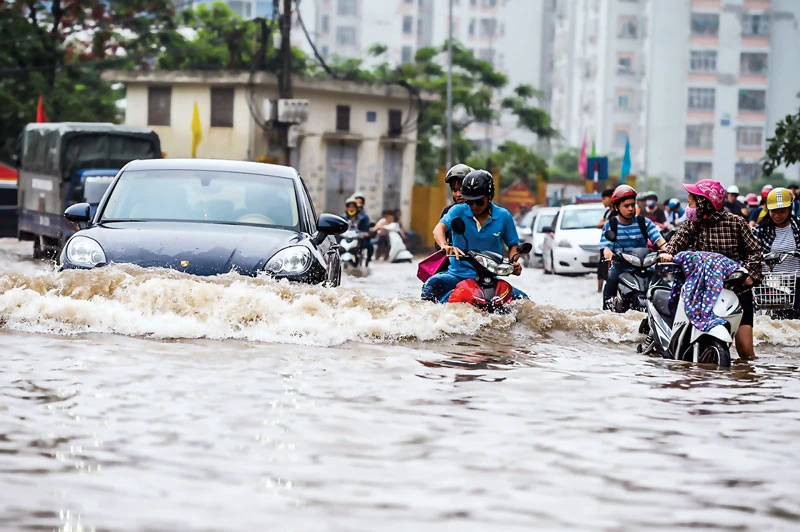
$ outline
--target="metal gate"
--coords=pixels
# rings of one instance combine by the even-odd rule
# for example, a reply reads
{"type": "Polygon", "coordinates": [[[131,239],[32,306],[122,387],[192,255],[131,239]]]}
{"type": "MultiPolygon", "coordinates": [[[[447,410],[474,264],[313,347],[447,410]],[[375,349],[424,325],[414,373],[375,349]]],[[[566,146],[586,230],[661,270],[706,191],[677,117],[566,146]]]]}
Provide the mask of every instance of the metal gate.
{"type": "Polygon", "coordinates": [[[403,165],[403,148],[391,146],[384,148],[383,159],[383,209],[399,209],[401,206],[401,188],[403,165]]]}
{"type": "Polygon", "coordinates": [[[326,159],[326,186],[325,211],[332,213],[344,212],[344,201],[355,192],[357,161],[357,146],[341,143],[339,144],[328,144],[326,159]]]}

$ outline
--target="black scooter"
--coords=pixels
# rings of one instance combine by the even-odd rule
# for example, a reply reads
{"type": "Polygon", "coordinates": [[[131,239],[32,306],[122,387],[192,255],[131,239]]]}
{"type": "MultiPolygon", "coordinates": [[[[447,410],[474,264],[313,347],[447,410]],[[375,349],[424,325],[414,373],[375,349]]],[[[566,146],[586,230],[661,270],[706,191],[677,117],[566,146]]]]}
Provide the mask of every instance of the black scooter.
{"type": "MultiPolygon", "coordinates": [[[[623,313],[632,310],[647,312],[647,295],[650,288],[657,285],[669,286],[656,273],[652,267],[658,262],[658,255],[647,248],[636,248],[626,252],[615,252],[611,261],[631,267],[620,275],[617,293],[610,305],[610,310],[619,313],[623,313]]],[[[605,232],[606,239],[615,243],[617,235],[611,229],[605,232]]]]}

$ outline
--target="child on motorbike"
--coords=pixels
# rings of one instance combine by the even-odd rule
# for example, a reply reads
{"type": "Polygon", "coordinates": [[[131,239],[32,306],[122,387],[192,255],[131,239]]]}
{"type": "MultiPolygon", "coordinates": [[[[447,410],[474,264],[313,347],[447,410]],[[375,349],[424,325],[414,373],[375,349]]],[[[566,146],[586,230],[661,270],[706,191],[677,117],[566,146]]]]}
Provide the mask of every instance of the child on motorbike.
{"type": "MultiPolygon", "coordinates": [[[[785,252],[793,252],[800,251],[800,221],[793,211],[793,193],[787,188],[775,188],[770,191],[766,200],[766,207],[768,214],[754,229],[754,236],[761,246],[764,253],[785,252]]],[[[775,265],[772,271],[776,273],[791,273],[797,275],[800,271],[800,258],[790,257],[783,262],[775,265]]],[[[800,298],[796,298],[793,310],[776,312],[773,316],[785,319],[800,319],[800,298]]],[[[796,286],[800,287],[799,281],[796,286]]]]}
{"type": "Polygon", "coordinates": [[[743,264],[749,275],[739,293],[739,302],[743,310],[742,320],[735,338],[737,351],[742,358],[754,358],[753,335],[753,299],[751,287],[762,278],[761,267],[761,247],[754,237],[744,218],[723,210],[726,192],[720,183],[709,179],[705,179],[693,184],[683,184],[689,194],[686,212],[687,221],[682,224],[677,232],[666,245],[660,260],[667,262],[672,261],[673,255],[690,248],[695,251],[715,252],[743,264]]]}
{"type": "MultiPolygon", "coordinates": [[[[492,202],[495,190],[493,177],[487,170],[473,170],[464,177],[460,191],[465,203],[456,205],[450,208],[433,230],[435,242],[450,256],[450,264],[447,271],[436,274],[429,278],[422,287],[421,299],[432,301],[439,301],[461,281],[474,278],[476,274],[475,270],[465,261],[458,260],[465,255],[461,248],[476,251],[491,251],[502,254],[503,243],[508,247],[509,258],[516,254],[519,241],[514,221],[510,212],[492,202]],[[452,221],[461,217],[466,227],[464,235],[452,234],[452,244],[447,240],[446,231],[452,228],[452,221]]],[[[526,294],[513,287],[514,299],[528,298],[526,294]]],[[[513,261],[514,275],[521,275],[522,267],[518,261],[513,261]]]]}
{"type": "MultiPolygon", "coordinates": [[[[605,223],[601,236],[600,245],[604,258],[608,261],[612,260],[615,252],[648,247],[648,239],[660,249],[664,246],[665,242],[658,229],[651,220],[636,214],[637,191],[629,185],[619,185],[612,195],[612,205],[616,215],[616,224],[612,223],[611,219],[605,223]],[[616,225],[616,239],[612,242],[606,238],[606,232],[612,229],[612,225],[616,225]]],[[[610,268],[606,284],[603,290],[603,310],[612,309],[612,304],[617,293],[620,275],[629,268],[625,265],[614,263],[610,268]]]]}
{"type": "MultiPolygon", "coordinates": [[[[362,245],[367,246],[367,241],[369,241],[370,224],[369,219],[359,208],[355,197],[351,195],[345,202],[345,212],[343,218],[347,221],[349,226],[361,233],[362,245]]],[[[367,265],[371,259],[371,255],[368,254],[367,265]]]]}

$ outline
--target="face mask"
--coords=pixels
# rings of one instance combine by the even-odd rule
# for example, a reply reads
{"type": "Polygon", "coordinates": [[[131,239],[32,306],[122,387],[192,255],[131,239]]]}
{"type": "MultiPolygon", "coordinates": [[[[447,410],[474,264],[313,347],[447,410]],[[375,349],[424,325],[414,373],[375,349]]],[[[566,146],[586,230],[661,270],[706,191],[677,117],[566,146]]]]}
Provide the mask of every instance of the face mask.
{"type": "Polygon", "coordinates": [[[686,218],[691,221],[696,221],[697,219],[697,209],[695,208],[690,207],[686,207],[685,212],[686,218]]]}
{"type": "Polygon", "coordinates": [[[359,210],[355,207],[351,207],[347,208],[346,212],[351,216],[355,215],[358,211],[359,210]]]}

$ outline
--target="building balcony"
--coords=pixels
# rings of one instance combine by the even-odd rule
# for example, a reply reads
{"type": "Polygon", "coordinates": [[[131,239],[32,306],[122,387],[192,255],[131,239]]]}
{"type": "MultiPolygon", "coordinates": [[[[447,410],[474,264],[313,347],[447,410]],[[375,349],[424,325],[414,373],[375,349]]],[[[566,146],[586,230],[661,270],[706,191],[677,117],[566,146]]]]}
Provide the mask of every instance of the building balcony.
{"type": "Polygon", "coordinates": [[[692,9],[719,9],[721,6],[721,0],[692,0],[692,9]]]}
{"type": "Polygon", "coordinates": [[[685,157],[693,159],[709,159],[713,157],[713,147],[703,147],[687,146],[684,153],[685,157]]]}
{"type": "Polygon", "coordinates": [[[739,110],[737,115],[737,119],[740,123],[744,122],[750,124],[764,124],[766,119],[764,111],[739,110]]]}
{"type": "Polygon", "coordinates": [[[741,36],[741,42],[742,48],[769,48],[769,36],[741,36]]]}
{"type": "Polygon", "coordinates": [[[688,78],[690,82],[705,82],[712,83],[717,81],[718,74],[715,72],[690,72],[688,78]]]}
{"type": "Polygon", "coordinates": [[[715,122],[715,112],[712,110],[697,110],[689,109],[687,113],[687,120],[694,121],[711,122],[715,122]]]}
{"type": "Polygon", "coordinates": [[[742,73],[739,79],[740,84],[744,85],[753,86],[751,85],[760,86],[766,86],[767,82],[767,77],[766,73],[762,74],[746,74],[742,73]]]}
{"type": "Polygon", "coordinates": [[[692,35],[690,38],[690,42],[692,46],[697,47],[714,47],[718,46],[719,40],[718,35],[692,35]]]}
{"type": "Polygon", "coordinates": [[[745,10],[771,10],[771,0],[744,0],[744,4],[743,6],[745,10]]]}
{"type": "Polygon", "coordinates": [[[736,156],[737,160],[745,160],[749,161],[758,160],[763,156],[764,152],[760,147],[737,147],[736,152],[736,156]]]}

